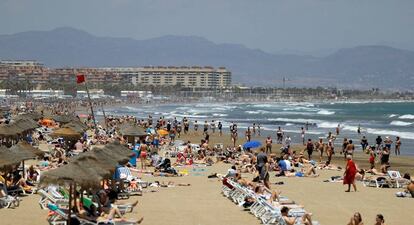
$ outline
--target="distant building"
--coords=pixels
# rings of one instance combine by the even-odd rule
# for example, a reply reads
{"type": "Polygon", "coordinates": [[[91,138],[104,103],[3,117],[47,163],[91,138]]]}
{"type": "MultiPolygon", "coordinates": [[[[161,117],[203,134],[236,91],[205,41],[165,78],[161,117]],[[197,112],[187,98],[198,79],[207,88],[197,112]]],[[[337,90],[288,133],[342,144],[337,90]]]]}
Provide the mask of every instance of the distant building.
{"type": "Polygon", "coordinates": [[[29,81],[35,84],[39,84],[69,82],[75,82],[75,74],[84,74],[88,82],[96,84],[109,84],[132,83],[133,85],[172,86],[176,86],[198,88],[224,88],[231,86],[231,72],[223,67],[215,68],[208,66],[203,67],[195,66],[189,67],[183,66],[179,67],[171,66],[166,67],[160,66],[155,67],[151,66],[139,67],[122,67],[100,68],[48,68],[36,61],[14,60],[5,60],[0,62],[0,80],[8,80],[29,81]]]}
{"type": "Polygon", "coordinates": [[[200,88],[223,88],[231,85],[231,72],[224,67],[220,67],[217,69],[208,66],[204,67],[192,66],[194,67],[177,67],[171,66],[167,67],[159,66],[155,67],[149,66],[144,67],[134,68],[105,68],[108,70],[119,74],[123,77],[127,77],[135,85],[141,84],[142,85],[165,86],[176,86],[200,88]]]}

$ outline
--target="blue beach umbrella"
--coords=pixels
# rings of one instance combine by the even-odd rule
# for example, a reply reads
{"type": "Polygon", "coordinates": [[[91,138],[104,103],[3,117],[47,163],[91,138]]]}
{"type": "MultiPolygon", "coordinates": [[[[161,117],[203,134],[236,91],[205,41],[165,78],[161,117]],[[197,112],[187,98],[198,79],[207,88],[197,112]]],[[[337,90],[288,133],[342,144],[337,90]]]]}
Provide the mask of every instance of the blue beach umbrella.
{"type": "Polygon", "coordinates": [[[260,141],[256,141],[255,140],[247,142],[242,146],[246,149],[249,148],[256,148],[261,146],[261,142],[260,141]]]}

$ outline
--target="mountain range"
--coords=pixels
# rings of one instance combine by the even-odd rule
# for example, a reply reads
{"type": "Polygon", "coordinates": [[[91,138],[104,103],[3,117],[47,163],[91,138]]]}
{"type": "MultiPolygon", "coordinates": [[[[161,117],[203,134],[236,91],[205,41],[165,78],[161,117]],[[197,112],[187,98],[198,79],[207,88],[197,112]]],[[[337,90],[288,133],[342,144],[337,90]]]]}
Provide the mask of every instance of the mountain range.
{"type": "Polygon", "coordinates": [[[376,45],[340,49],[333,53],[323,57],[317,57],[309,55],[283,54],[272,54],[261,50],[248,48],[242,45],[232,44],[218,44],[201,37],[191,36],[174,36],[170,35],[144,40],[138,40],[130,38],[99,37],[78,29],[63,27],[47,31],[30,31],[7,35],[0,35],[0,59],[17,59],[38,60],[50,67],[74,66],[79,67],[140,66],[152,65],[157,66],[224,66],[233,72],[233,83],[240,83],[248,85],[277,86],[282,86],[283,77],[286,77],[286,86],[315,86],[364,89],[375,87],[396,90],[412,90],[414,86],[414,51],[399,49],[386,46],[376,45]]]}

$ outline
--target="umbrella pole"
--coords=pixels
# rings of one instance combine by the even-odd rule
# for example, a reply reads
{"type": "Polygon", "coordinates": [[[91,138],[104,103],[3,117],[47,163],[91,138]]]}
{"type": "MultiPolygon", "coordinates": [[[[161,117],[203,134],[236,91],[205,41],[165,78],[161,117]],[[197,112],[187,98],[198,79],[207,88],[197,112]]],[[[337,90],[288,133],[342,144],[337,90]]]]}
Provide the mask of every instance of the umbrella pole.
{"type": "Polygon", "coordinates": [[[70,183],[69,192],[69,205],[68,216],[67,220],[68,218],[67,224],[70,225],[71,214],[72,204],[72,183],[70,183]]]}
{"type": "Polygon", "coordinates": [[[24,159],[22,162],[23,172],[22,174],[24,175],[22,175],[24,179],[26,179],[25,176],[25,162],[24,159]]]}

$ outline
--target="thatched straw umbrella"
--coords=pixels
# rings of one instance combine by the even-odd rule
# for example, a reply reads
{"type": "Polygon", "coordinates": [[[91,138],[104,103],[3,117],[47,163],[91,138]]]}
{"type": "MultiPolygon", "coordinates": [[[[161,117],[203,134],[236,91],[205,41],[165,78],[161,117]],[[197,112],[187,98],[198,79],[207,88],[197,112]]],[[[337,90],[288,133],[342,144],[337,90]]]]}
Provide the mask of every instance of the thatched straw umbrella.
{"type": "Polygon", "coordinates": [[[40,185],[43,186],[50,184],[65,185],[69,184],[69,212],[68,219],[67,223],[70,224],[72,199],[72,195],[73,191],[76,191],[76,185],[78,185],[83,189],[100,189],[100,181],[104,177],[101,175],[106,175],[105,171],[101,169],[97,168],[90,167],[91,164],[85,164],[85,161],[79,160],[81,161],[75,161],[61,167],[46,172],[41,176],[40,181],[40,185]]]}
{"type": "Polygon", "coordinates": [[[61,124],[64,124],[69,123],[73,121],[80,120],[77,117],[69,115],[55,115],[48,117],[48,118],[52,119],[57,122],[61,124]]]}
{"type": "MultiPolygon", "coordinates": [[[[22,143],[22,141],[17,144],[12,146],[10,149],[10,151],[21,154],[27,155],[27,157],[31,157],[28,159],[33,159],[37,157],[43,157],[45,153],[42,151],[38,149],[23,141],[22,143]]],[[[23,172],[23,178],[25,175],[25,160],[22,160],[23,172]]]]}
{"type": "Polygon", "coordinates": [[[145,138],[148,135],[144,128],[140,126],[133,124],[131,124],[129,123],[122,126],[121,125],[120,132],[122,135],[123,136],[127,138],[128,142],[132,143],[135,139],[135,137],[137,137],[141,139],[145,138]]]}
{"type": "Polygon", "coordinates": [[[74,130],[79,133],[83,133],[85,130],[86,132],[87,126],[81,123],[82,122],[77,122],[73,121],[73,122],[68,123],[62,126],[64,128],[72,128],[74,130]]]}
{"type": "Polygon", "coordinates": [[[16,119],[30,119],[36,121],[40,120],[40,119],[44,117],[39,113],[37,112],[30,112],[32,113],[21,114],[16,116],[16,119]]]}
{"type": "Polygon", "coordinates": [[[60,128],[54,131],[50,136],[55,137],[60,137],[73,140],[74,139],[79,139],[81,136],[81,134],[73,129],[74,128],[68,127],[63,127],[65,128],[60,128]]]}
{"type": "Polygon", "coordinates": [[[0,137],[3,138],[17,138],[20,132],[20,130],[11,123],[7,124],[0,124],[0,137]]]}
{"type": "Polygon", "coordinates": [[[25,160],[34,158],[37,156],[33,153],[32,153],[25,151],[14,151],[3,146],[1,146],[0,149],[0,169],[10,169],[11,167],[16,165],[20,163],[25,160]]]}

